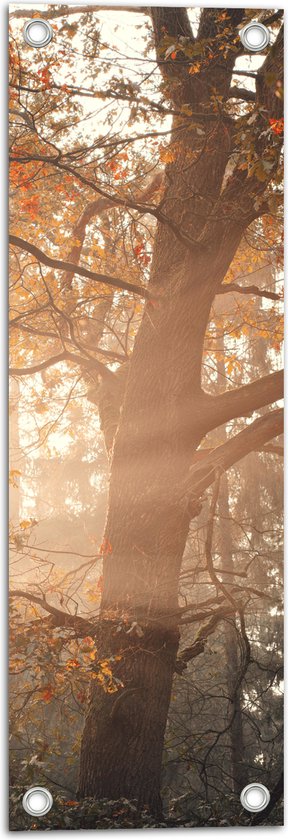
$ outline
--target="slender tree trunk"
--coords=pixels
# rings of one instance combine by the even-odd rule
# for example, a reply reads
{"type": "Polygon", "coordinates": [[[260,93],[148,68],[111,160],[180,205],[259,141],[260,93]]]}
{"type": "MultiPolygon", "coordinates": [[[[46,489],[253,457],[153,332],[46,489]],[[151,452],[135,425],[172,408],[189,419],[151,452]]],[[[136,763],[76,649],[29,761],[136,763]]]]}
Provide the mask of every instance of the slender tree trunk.
{"type": "MultiPolygon", "coordinates": [[[[244,762],[244,746],[243,725],[241,703],[242,687],[236,688],[240,665],[239,661],[236,631],[232,624],[226,622],[224,641],[226,654],[228,695],[232,700],[232,721],[230,729],[231,769],[233,792],[239,794],[247,782],[247,774],[244,762]]],[[[219,500],[220,531],[221,547],[222,569],[229,572],[229,578],[225,576],[225,581],[232,585],[234,568],[233,559],[233,547],[230,520],[229,493],[227,478],[225,474],[222,478],[219,500]]]]}
{"type": "MultiPolygon", "coordinates": [[[[228,695],[232,700],[233,705],[232,712],[232,721],[230,729],[231,769],[233,792],[239,794],[247,782],[247,775],[244,763],[244,748],[243,725],[241,705],[241,686],[236,688],[240,665],[239,661],[236,631],[231,623],[226,623],[225,628],[224,643],[226,654],[228,695]]],[[[225,577],[225,581],[232,585],[235,580],[233,574],[234,570],[233,545],[230,516],[228,479],[226,473],[222,477],[219,498],[219,512],[220,546],[223,570],[230,574],[225,577]]],[[[217,365],[217,380],[218,390],[221,390],[225,376],[225,346],[224,337],[221,333],[218,338],[219,348],[219,357],[217,365]]],[[[218,436],[225,442],[227,438],[226,426],[218,430],[218,436]]]]}
{"type": "MultiPolygon", "coordinates": [[[[9,396],[10,409],[11,413],[9,447],[10,459],[9,467],[11,470],[15,469],[23,473],[25,466],[25,459],[22,451],[20,447],[19,432],[19,411],[20,389],[18,380],[12,379],[11,382],[9,396]]],[[[9,487],[9,516],[14,528],[19,529],[19,522],[21,518],[21,493],[20,489],[21,483],[21,474],[13,479],[9,487]]]]}

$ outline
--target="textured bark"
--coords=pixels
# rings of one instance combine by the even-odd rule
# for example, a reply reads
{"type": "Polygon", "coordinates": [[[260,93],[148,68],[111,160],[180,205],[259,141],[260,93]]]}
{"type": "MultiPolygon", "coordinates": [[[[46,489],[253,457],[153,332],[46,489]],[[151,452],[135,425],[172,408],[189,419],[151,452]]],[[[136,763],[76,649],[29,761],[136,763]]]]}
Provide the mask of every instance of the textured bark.
{"type": "Polygon", "coordinates": [[[105,653],[110,649],[112,655],[122,650],[122,657],[113,674],[123,681],[124,687],[115,694],[104,694],[103,689],[95,684],[92,689],[83,738],[81,757],[79,795],[114,798],[124,797],[135,800],[139,807],[147,807],[159,816],[161,812],[161,802],[159,782],[164,735],[171,691],[174,663],[178,642],[178,633],[159,627],[149,628],[140,639],[130,639],[126,632],[117,632],[112,624],[103,628],[105,653]]]}
{"type": "MultiPolygon", "coordinates": [[[[104,559],[104,585],[102,603],[102,615],[108,627],[111,614],[118,617],[113,623],[115,652],[122,657],[121,678],[124,685],[122,712],[128,719],[128,726],[117,726],[112,712],[113,696],[108,697],[97,687],[92,688],[91,701],[83,736],[80,776],[80,793],[97,797],[125,795],[147,805],[158,812],[160,807],[160,772],[164,733],[177,651],[178,634],[168,618],[177,608],[178,577],[188,532],[190,516],[185,502],[179,499],[179,487],[187,470],[187,466],[200,439],[191,437],[190,420],[194,394],[199,393],[200,362],[205,323],[209,313],[210,304],[205,295],[199,295],[199,315],[196,309],[192,287],[184,292],[169,296],[161,308],[147,307],[136,341],[130,367],[121,418],[114,446],[105,539],[111,550],[104,559]],[[116,632],[122,614],[127,615],[127,630],[135,620],[145,634],[134,655],[129,636],[116,632]],[[138,689],[132,694],[124,695],[129,688],[138,689]],[[137,721],[137,733],[134,728],[133,720],[137,721]],[[131,724],[131,740],[127,735],[131,724]]],[[[183,271],[173,275],[174,282],[185,287],[187,281],[183,271]]],[[[109,650],[107,630],[104,634],[103,653],[106,659],[109,650]]],[[[163,246],[160,231],[155,254],[163,246]]]]}
{"type": "MultiPolygon", "coordinates": [[[[160,804],[160,772],[164,733],[177,651],[177,628],[171,625],[169,616],[177,610],[178,578],[187,537],[191,512],[181,488],[194,452],[201,439],[201,422],[205,424],[200,387],[200,363],[204,329],[210,306],[201,286],[195,298],[193,285],[186,287],[186,273],[173,272],[178,291],[158,309],[147,306],[131,361],[121,418],[114,446],[105,539],[109,549],[104,559],[104,584],[102,602],[103,630],[103,647],[98,650],[105,658],[110,654],[122,657],[120,677],[123,684],[123,700],[119,707],[121,723],[113,713],[114,698],[93,685],[82,743],[79,791],[81,795],[114,798],[122,795],[137,800],[139,805],[146,804],[159,814],[160,804]],[[144,634],[135,646],[131,644],[130,635],[116,630],[125,615],[127,631],[136,623],[144,634]],[[181,296],[181,285],[185,290],[181,296]]],[[[243,443],[228,441],[228,466],[236,453],[254,448],[253,430],[250,425],[243,443]]],[[[156,246],[156,261],[163,242],[160,232],[156,246]]],[[[261,427],[256,435],[256,444],[265,437],[261,427]]],[[[268,440],[271,435],[271,421],[260,418],[269,427],[268,440]]]]}
{"type": "MultiPolygon", "coordinates": [[[[164,61],[162,45],[163,25],[170,36],[187,38],[194,42],[186,10],[152,7],[150,12],[153,23],[157,56],[168,98],[179,106],[187,104],[202,114],[201,118],[191,119],[179,134],[176,145],[171,141],[173,161],[167,165],[161,212],[173,225],[158,222],[146,306],[129,367],[123,405],[113,450],[109,500],[104,542],[103,594],[101,608],[102,632],[99,655],[116,657],[114,674],[124,686],[115,694],[107,694],[93,683],[82,743],[79,794],[114,799],[124,795],[158,814],[161,810],[160,777],[162,747],[178,644],[178,631],[171,616],[177,611],[178,579],[191,516],[189,497],[195,488],[196,501],[203,489],[211,483],[215,469],[212,452],[200,475],[188,474],[193,455],[207,429],[213,427],[213,407],[201,390],[201,368],[204,337],[213,298],[223,279],[247,225],[255,215],[253,187],[256,195],[266,187],[242,175],[222,191],[223,180],[233,141],[232,119],[211,108],[212,84],[225,101],[229,95],[235,52],[220,58],[197,75],[189,75],[181,50],[175,60],[164,61]]],[[[216,459],[224,469],[256,445],[267,441],[279,427],[278,413],[274,412],[216,450],[216,459]]],[[[203,13],[200,30],[203,38],[214,33],[216,10],[206,9],[203,13]]],[[[244,10],[228,10],[231,30],[243,19],[244,10]]],[[[180,117],[174,117],[173,129],[179,127],[180,117]]]]}

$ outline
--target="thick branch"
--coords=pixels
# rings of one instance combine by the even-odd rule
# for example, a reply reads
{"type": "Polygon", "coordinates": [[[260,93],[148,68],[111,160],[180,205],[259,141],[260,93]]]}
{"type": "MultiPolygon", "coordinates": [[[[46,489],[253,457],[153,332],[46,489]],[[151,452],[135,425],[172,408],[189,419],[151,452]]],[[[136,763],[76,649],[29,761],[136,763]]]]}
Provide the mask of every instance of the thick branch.
{"type": "Polygon", "coordinates": [[[152,295],[145,289],[135,284],[127,283],[119,278],[114,278],[108,275],[94,272],[81,266],[76,265],[67,261],[63,261],[49,256],[33,244],[17,236],[12,234],[8,237],[10,243],[33,255],[40,262],[50,267],[84,277],[95,282],[101,283],[118,288],[122,289],[145,298],[150,299],[152,295]]]}
{"type": "MultiPolygon", "coordinates": [[[[225,18],[221,18],[220,15],[223,10],[218,7],[214,9],[209,6],[202,9],[199,27],[199,39],[212,39],[218,36],[221,25],[227,31],[228,25],[231,29],[232,33],[245,17],[245,8],[225,8],[225,18]]],[[[231,46],[235,53],[235,48],[231,39],[231,46]]]]}
{"type": "MultiPolygon", "coordinates": [[[[253,163],[252,167],[248,166],[243,168],[241,156],[239,162],[235,167],[231,176],[228,180],[214,209],[214,224],[207,226],[207,237],[212,242],[223,242],[223,237],[235,237],[245,230],[253,220],[267,212],[263,207],[260,200],[266,189],[277,173],[283,142],[282,124],[283,108],[283,64],[284,42],[282,27],[263,64],[256,76],[256,95],[253,132],[255,139],[255,147],[253,163]],[[269,131],[270,125],[269,120],[277,120],[277,132],[269,131]],[[222,221],[226,215],[226,222],[222,221]]],[[[245,134],[246,126],[248,131],[251,124],[251,114],[247,113],[246,117],[241,117],[241,129],[245,134]]]]}
{"type": "Polygon", "coordinates": [[[41,597],[33,593],[27,592],[24,590],[13,590],[9,592],[9,598],[22,598],[38,605],[46,612],[53,616],[56,626],[69,627],[82,634],[87,635],[93,630],[91,622],[88,621],[78,616],[74,616],[61,610],[60,610],[47,602],[45,596],[41,597]]]}
{"type": "Polygon", "coordinates": [[[211,81],[213,76],[213,88],[217,89],[218,94],[226,98],[229,91],[235,57],[235,49],[232,37],[236,26],[242,19],[244,15],[244,9],[225,10],[226,14],[225,21],[221,16],[219,9],[206,9],[202,11],[198,33],[196,41],[204,42],[205,48],[209,40],[218,39],[221,32],[225,28],[227,46],[229,42],[227,35],[227,28],[231,27],[231,51],[227,47],[225,54],[219,53],[207,64],[203,61],[199,75],[190,75],[187,71],[193,61],[190,57],[186,58],[185,45],[194,44],[195,40],[186,8],[171,8],[151,7],[150,11],[154,32],[157,61],[164,79],[168,82],[169,96],[177,106],[188,103],[194,106],[201,102],[204,111],[210,112],[211,81]],[[172,60],[165,55],[165,49],[163,42],[163,35],[169,36],[178,46],[176,57],[172,60]]]}
{"type": "Polygon", "coordinates": [[[162,43],[164,34],[169,36],[169,38],[175,38],[175,42],[181,37],[187,39],[193,44],[194,38],[188,15],[187,9],[182,7],[175,7],[167,8],[155,6],[150,8],[151,17],[154,30],[155,44],[158,63],[162,64],[161,69],[164,75],[169,75],[169,62],[163,62],[164,55],[162,43]]]}
{"type": "MultiPolygon", "coordinates": [[[[92,12],[99,12],[115,10],[115,12],[133,12],[139,14],[147,13],[146,6],[117,6],[112,4],[108,5],[96,5],[87,3],[89,4],[70,6],[62,4],[59,9],[57,5],[54,9],[51,5],[48,11],[46,11],[41,9],[41,18],[49,20],[73,15],[88,14],[92,12]]],[[[10,14],[10,18],[31,18],[35,13],[35,8],[29,10],[26,7],[24,10],[18,9],[14,12],[10,14]]]]}
{"type": "Polygon", "coordinates": [[[282,91],[284,72],[284,27],[282,25],[275,41],[268,53],[266,58],[257,75],[256,80],[256,103],[258,107],[265,108],[268,112],[270,118],[279,119],[283,116],[283,89],[282,91]]]}
{"type": "Polygon", "coordinates": [[[258,297],[276,301],[281,299],[281,295],[275,292],[266,290],[262,290],[256,285],[245,286],[241,286],[236,283],[230,283],[228,284],[221,284],[216,291],[216,294],[228,294],[232,292],[236,292],[237,294],[248,295],[252,294],[258,297]]]}
{"type": "MultiPolygon", "coordinates": [[[[200,252],[203,251],[203,246],[196,240],[191,239],[183,232],[179,226],[175,224],[172,218],[168,218],[156,205],[149,205],[138,202],[128,197],[122,199],[119,195],[110,196],[106,191],[101,188],[92,180],[86,177],[76,169],[59,161],[59,156],[49,157],[42,155],[31,154],[29,156],[11,155],[9,161],[25,163],[33,161],[41,161],[55,167],[59,170],[67,172],[73,176],[78,181],[88,187],[95,193],[102,196],[110,201],[115,206],[133,209],[144,215],[147,214],[151,215],[160,222],[167,225],[173,232],[178,240],[188,248],[194,250],[196,247],[200,252]]],[[[149,298],[149,293],[147,292],[141,296],[149,298]]],[[[213,113],[210,119],[215,120],[213,113]]],[[[136,293],[140,294],[139,287],[135,287],[139,289],[136,293]]],[[[127,289],[127,285],[121,287],[127,289]]],[[[115,279],[115,285],[118,285],[115,279]]],[[[131,291],[131,283],[129,287],[131,291]]],[[[120,281],[121,285],[124,282],[120,281]]]]}
{"type": "Polygon", "coordinates": [[[273,403],[283,398],[284,382],[282,369],[252,382],[247,385],[241,387],[210,398],[210,406],[208,422],[210,430],[229,421],[238,417],[248,416],[256,410],[273,403]]]}
{"type": "MultiPolygon", "coordinates": [[[[95,216],[99,216],[115,206],[115,201],[112,201],[108,198],[98,198],[87,205],[75,225],[72,234],[72,239],[77,241],[77,244],[74,244],[68,255],[68,263],[78,264],[81,255],[83,244],[85,239],[87,226],[95,216]]],[[[159,189],[163,180],[163,173],[158,172],[143,191],[138,190],[134,200],[147,202],[159,189]]],[[[74,275],[69,272],[64,275],[63,286],[70,289],[74,275]]]]}
{"type": "Polygon", "coordinates": [[[183,650],[176,661],[175,670],[177,673],[182,674],[187,667],[188,662],[204,652],[209,636],[214,633],[217,626],[221,621],[235,612],[235,605],[230,605],[228,606],[223,606],[216,610],[207,623],[200,628],[195,639],[191,645],[183,650]]]}
{"type": "Polygon", "coordinates": [[[14,376],[21,376],[32,375],[40,371],[55,365],[63,361],[70,361],[77,364],[82,368],[83,367],[90,369],[99,374],[104,379],[109,381],[109,383],[114,384],[114,374],[96,359],[92,361],[79,356],[68,351],[64,351],[43,361],[27,367],[19,368],[13,367],[9,369],[9,375],[14,376]]]}
{"type": "Polygon", "coordinates": [[[279,9],[266,18],[265,19],[265,14],[263,18],[260,17],[262,23],[267,26],[283,18],[284,13],[284,9],[279,9]]]}
{"type": "Polygon", "coordinates": [[[267,413],[250,424],[242,431],[226,442],[212,451],[200,464],[193,466],[190,470],[190,475],[186,481],[183,496],[187,496],[191,499],[196,498],[198,499],[203,493],[214,481],[219,469],[225,471],[251,452],[259,449],[272,439],[283,433],[283,409],[276,409],[275,411],[267,413]]]}
{"type": "Polygon", "coordinates": [[[248,102],[255,102],[256,98],[256,96],[255,92],[247,89],[234,86],[232,86],[229,91],[228,97],[227,97],[229,101],[231,98],[238,99],[248,102]]]}

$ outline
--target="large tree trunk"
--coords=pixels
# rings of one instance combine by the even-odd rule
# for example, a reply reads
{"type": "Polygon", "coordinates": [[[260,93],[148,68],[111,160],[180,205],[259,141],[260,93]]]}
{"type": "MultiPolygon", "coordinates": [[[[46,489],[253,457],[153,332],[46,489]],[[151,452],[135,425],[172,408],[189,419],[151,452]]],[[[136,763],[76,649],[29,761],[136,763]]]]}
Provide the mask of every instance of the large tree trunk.
{"type": "MultiPolygon", "coordinates": [[[[211,108],[211,84],[215,84],[223,100],[228,96],[235,53],[232,48],[231,58],[218,56],[199,77],[190,76],[178,61],[163,63],[160,45],[164,26],[169,35],[193,38],[186,9],[150,9],[154,27],[156,50],[168,96],[178,108],[188,103],[203,115],[203,120],[187,120],[184,128],[182,116],[174,116],[172,139],[173,161],[166,166],[166,184],[160,213],[169,221],[159,223],[156,234],[149,288],[156,297],[147,303],[130,364],[124,402],[113,451],[108,513],[104,541],[104,583],[101,609],[102,633],[99,655],[121,657],[115,662],[114,674],[123,684],[117,693],[110,694],[93,684],[82,744],[79,790],[81,796],[117,798],[125,795],[159,814],[161,809],[160,782],[162,748],[178,642],[176,617],[179,573],[192,512],[182,491],[194,453],[202,438],[215,424],[207,414],[207,399],[201,389],[201,366],[204,337],[212,301],[239,244],[243,231],[255,215],[254,203],[245,194],[240,214],[234,211],[239,182],[220,192],[226,166],[231,150],[231,120],[211,108]],[[225,203],[217,210],[217,199],[225,203]]],[[[213,34],[214,10],[204,10],[201,37],[213,34]]],[[[234,28],[244,15],[243,10],[228,10],[234,28]]]]}
{"type": "Polygon", "coordinates": [[[191,515],[179,497],[179,490],[199,438],[191,436],[189,416],[193,402],[194,367],[199,340],[199,318],[195,317],[192,288],[190,294],[185,294],[185,303],[174,298],[174,307],[169,301],[164,311],[147,307],[132,359],[121,420],[115,442],[104,548],[104,584],[102,606],[103,655],[121,656],[114,672],[124,685],[117,694],[106,695],[101,688],[93,687],[83,738],[80,777],[80,793],[97,797],[128,796],[160,813],[160,777],[163,742],[178,644],[178,632],[175,626],[179,573],[191,515]]]}
{"type": "MultiPolygon", "coordinates": [[[[174,275],[177,292],[167,296],[159,308],[147,304],[131,361],[125,398],[113,454],[108,511],[104,542],[104,581],[102,603],[102,641],[98,653],[106,659],[110,655],[122,657],[114,670],[115,675],[124,685],[115,696],[107,694],[93,685],[82,745],[79,791],[81,795],[114,798],[127,795],[159,812],[160,804],[160,776],[163,741],[178,643],[178,633],[175,616],[177,610],[179,574],[190,522],[193,512],[181,490],[195,450],[209,421],[200,386],[200,362],[205,329],[210,307],[210,296],[202,276],[194,279],[191,271],[187,283],[187,255],[182,253],[182,265],[174,275]],[[195,295],[195,283],[198,279],[199,284],[195,295]]],[[[156,261],[162,244],[162,230],[156,243],[156,261]]],[[[208,259],[205,269],[206,278],[213,269],[208,259]]]]}
{"type": "MultiPolygon", "coordinates": [[[[162,749],[178,641],[175,613],[178,605],[178,579],[191,516],[179,491],[195,450],[202,437],[201,370],[202,346],[212,298],[207,285],[213,266],[194,255],[165,227],[159,226],[156,238],[150,284],[155,291],[155,304],[148,302],[136,341],[130,366],[124,404],[113,452],[108,513],[104,544],[108,548],[104,561],[104,584],[102,606],[103,656],[118,655],[122,657],[114,672],[124,685],[117,695],[106,695],[97,687],[93,687],[82,743],[79,791],[81,795],[115,798],[126,795],[157,813],[161,811],[160,784],[162,749]],[[158,290],[165,287],[165,299],[159,303],[156,295],[158,290]],[[140,628],[127,633],[135,621],[140,628]],[[136,632],[145,634],[140,639],[136,632]]],[[[182,160],[170,168],[164,208],[168,214],[169,196],[183,193],[182,160]]],[[[179,224],[179,206],[174,203],[174,219],[179,224]]],[[[186,191],[191,185],[186,177],[186,191]]]]}
{"type": "Polygon", "coordinates": [[[103,642],[106,655],[110,641],[110,652],[123,656],[113,674],[122,680],[124,688],[114,694],[106,694],[101,686],[93,685],[82,745],[79,794],[89,796],[113,799],[124,797],[135,800],[140,808],[145,806],[157,816],[161,816],[160,777],[164,734],[170,698],[175,656],[178,644],[178,634],[158,626],[147,629],[141,639],[131,640],[124,632],[118,634],[113,623],[105,629],[103,642]]]}

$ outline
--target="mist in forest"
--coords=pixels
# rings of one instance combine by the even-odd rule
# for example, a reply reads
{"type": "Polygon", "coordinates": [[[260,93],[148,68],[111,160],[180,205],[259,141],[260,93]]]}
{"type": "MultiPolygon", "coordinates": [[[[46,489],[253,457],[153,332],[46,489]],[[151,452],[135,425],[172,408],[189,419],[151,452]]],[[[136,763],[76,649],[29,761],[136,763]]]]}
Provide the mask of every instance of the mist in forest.
{"type": "MultiPolygon", "coordinates": [[[[252,18],[249,10],[164,8],[112,10],[41,5],[41,17],[50,21],[54,37],[46,50],[29,51],[21,33],[30,8],[10,6],[10,417],[9,530],[10,552],[10,797],[12,830],[30,829],[31,821],[20,806],[25,789],[39,784],[53,791],[54,807],[46,817],[45,828],[282,825],[283,707],[283,451],[281,350],[283,334],[282,12],[256,11],[271,29],[271,45],[262,56],[244,55],[238,30],[252,18]],[[272,802],[262,815],[245,813],[240,802],[241,789],[254,780],[269,787],[272,802]]],[[[32,827],[41,830],[44,822],[36,819],[32,827]]]]}

